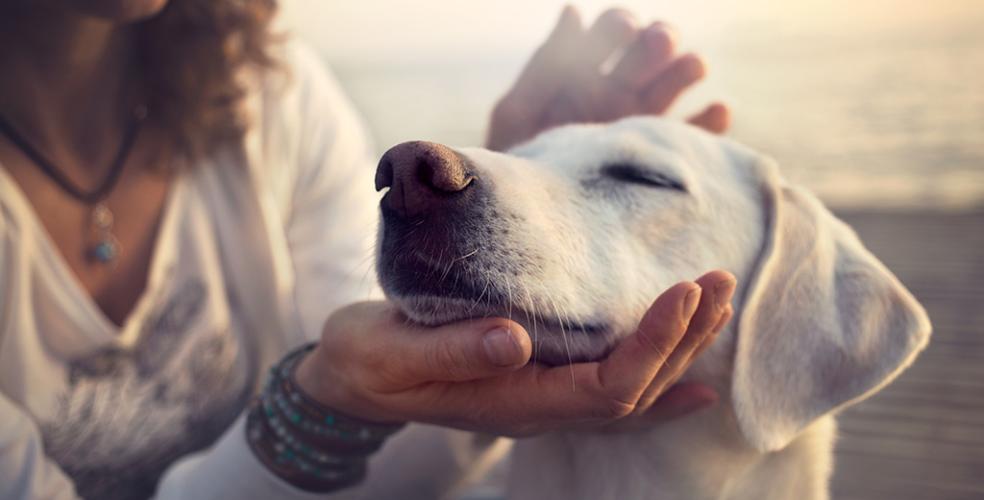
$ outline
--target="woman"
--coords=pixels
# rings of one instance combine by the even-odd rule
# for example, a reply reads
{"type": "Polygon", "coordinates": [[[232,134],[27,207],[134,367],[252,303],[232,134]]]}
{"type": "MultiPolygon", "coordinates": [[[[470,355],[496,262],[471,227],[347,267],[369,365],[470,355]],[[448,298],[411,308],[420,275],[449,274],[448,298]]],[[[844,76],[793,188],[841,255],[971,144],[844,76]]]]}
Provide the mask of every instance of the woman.
{"type": "MultiPolygon", "coordinates": [[[[401,424],[410,421],[502,435],[523,435],[574,426],[593,428],[675,416],[713,403],[715,395],[704,387],[682,385],[663,393],[729,318],[734,279],[720,271],[671,288],[656,301],[635,335],[626,340],[603,362],[551,369],[529,363],[531,341],[520,325],[499,317],[424,330],[408,324],[386,302],[353,303],[371,296],[363,284],[375,215],[371,152],[359,122],[336,85],[307,51],[270,34],[275,0],[11,0],[0,6],[0,337],[0,498],[308,498],[317,492],[385,498],[434,497],[488,448],[488,441],[457,442],[467,434],[443,428],[401,424]],[[261,398],[256,398],[264,373],[274,366],[261,398]],[[568,390],[572,371],[582,378],[575,393],[568,390]],[[289,350],[319,337],[317,347],[289,350]]],[[[625,12],[610,11],[585,31],[575,11],[566,9],[557,27],[493,114],[488,144],[504,149],[550,126],[578,120],[608,120],[632,113],[660,113],[704,72],[699,58],[674,55],[672,36],[659,24],[640,30],[625,12]],[[627,43],[626,53],[610,75],[598,74],[600,62],[627,43]]],[[[715,104],[692,121],[718,133],[727,126],[727,109],[715,104]]]]}

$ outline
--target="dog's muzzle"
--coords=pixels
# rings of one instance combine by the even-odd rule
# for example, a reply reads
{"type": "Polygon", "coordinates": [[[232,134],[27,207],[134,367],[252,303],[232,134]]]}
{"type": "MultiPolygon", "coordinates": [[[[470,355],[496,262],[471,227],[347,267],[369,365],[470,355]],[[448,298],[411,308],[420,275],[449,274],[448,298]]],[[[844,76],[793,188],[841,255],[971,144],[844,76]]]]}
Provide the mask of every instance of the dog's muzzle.
{"type": "Polygon", "coordinates": [[[489,233],[488,186],[481,182],[469,160],[447,146],[429,142],[417,141],[397,145],[387,151],[378,164],[376,175],[376,190],[389,189],[381,200],[382,230],[379,251],[379,274],[385,291],[398,295],[428,295],[467,298],[480,296],[484,282],[481,265],[455,258],[479,248],[488,248],[493,239],[489,233]]]}

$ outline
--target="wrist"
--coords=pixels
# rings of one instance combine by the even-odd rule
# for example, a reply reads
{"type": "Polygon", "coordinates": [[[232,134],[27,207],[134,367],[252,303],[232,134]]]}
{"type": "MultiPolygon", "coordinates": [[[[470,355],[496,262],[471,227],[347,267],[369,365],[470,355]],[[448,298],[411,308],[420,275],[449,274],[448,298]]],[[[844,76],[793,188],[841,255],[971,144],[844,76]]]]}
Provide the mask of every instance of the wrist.
{"type": "Polygon", "coordinates": [[[254,402],[249,412],[247,423],[248,440],[252,449],[262,463],[274,473],[291,484],[307,491],[326,492],[346,487],[361,481],[365,473],[367,457],[380,448],[387,437],[399,429],[401,425],[374,424],[336,412],[308,394],[299,386],[295,375],[301,361],[309,357],[314,347],[309,345],[293,351],[271,369],[262,393],[254,402]]]}
{"type": "Polygon", "coordinates": [[[319,343],[300,358],[290,377],[294,384],[304,396],[314,404],[330,408],[332,412],[343,414],[349,418],[364,422],[370,425],[391,426],[402,425],[406,423],[375,408],[358,388],[353,389],[352,382],[345,375],[331,370],[331,363],[321,351],[321,347],[319,343]]]}
{"type": "Polygon", "coordinates": [[[339,397],[333,397],[329,388],[329,384],[324,384],[324,381],[333,378],[328,375],[320,373],[320,363],[318,362],[320,354],[320,344],[304,355],[299,361],[293,374],[295,382],[300,389],[328,406],[335,407],[344,407],[339,397]]]}

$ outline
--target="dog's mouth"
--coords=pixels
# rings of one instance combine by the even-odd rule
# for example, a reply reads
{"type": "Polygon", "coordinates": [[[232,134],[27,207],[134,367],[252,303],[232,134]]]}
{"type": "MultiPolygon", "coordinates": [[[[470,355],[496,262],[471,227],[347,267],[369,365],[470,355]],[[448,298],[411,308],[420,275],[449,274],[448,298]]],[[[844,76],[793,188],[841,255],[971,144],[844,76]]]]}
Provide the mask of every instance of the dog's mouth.
{"type": "Polygon", "coordinates": [[[477,298],[472,299],[421,294],[417,295],[405,295],[392,298],[411,321],[432,326],[436,326],[465,320],[492,317],[502,317],[510,319],[522,325],[530,335],[533,345],[533,362],[550,365],[557,365],[598,360],[607,355],[612,347],[610,328],[603,323],[585,323],[559,315],[532,311],[517,304],[477,298]]]}
{"type": "Polygon", "coordinates": [[[430,326],[436,326],[465,320],[492,317],[508,318],[522,325],[528,332],[533,343],[533,362],[551,365],[557,365],[598,360],[609,353],[616,339],[609,322],[599,319],[602,315],[586,319],[572,315],[550,301],[531,296],[526,289],[506,278],[500,281],[481,277],[482,270],[469,263],[467,254],[439,265],[430,258],[415,251],[404,253],[382,252],[379,263],[380,279],[387,294],[407,316],[411,321],[430,326]]]}

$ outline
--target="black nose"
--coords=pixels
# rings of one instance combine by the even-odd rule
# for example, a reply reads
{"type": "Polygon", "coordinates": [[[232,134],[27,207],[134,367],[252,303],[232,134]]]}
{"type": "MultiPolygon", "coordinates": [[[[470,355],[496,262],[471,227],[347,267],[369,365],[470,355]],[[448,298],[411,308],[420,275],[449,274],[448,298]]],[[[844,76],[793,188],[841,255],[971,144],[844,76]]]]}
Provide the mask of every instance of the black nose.
{"type": "Polygon", "coordinates": [[[378,165],[375,178],[376,191],[389,187],[389,191],[382,200],[382,206],[404,217],[413,217],[427,214],[439,210],[446,209],[448,205],[460,198],[470,185],[476,180],[466,159],[453,150],[440,144],[421,141],[401,143],[389,149],[383,156],[378,165]]]}

